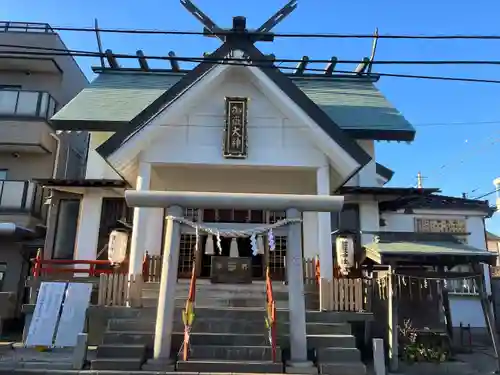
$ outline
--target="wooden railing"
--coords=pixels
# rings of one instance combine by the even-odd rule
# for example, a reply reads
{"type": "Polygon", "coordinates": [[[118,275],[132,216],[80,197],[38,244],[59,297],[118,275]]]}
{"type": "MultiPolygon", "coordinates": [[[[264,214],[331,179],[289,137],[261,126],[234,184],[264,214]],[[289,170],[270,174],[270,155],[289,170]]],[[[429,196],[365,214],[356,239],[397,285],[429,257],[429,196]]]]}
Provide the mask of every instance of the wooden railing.
{"type": "Polygon", "coordinates": [[[269,266],[266,266],[266,310],[267,314],[266,319],[266,327],[270,333],[269,337],[271,341],[272,359],[273,362],[276,362],[276,344],[277,338],[276,315],[276,304],[273,293],[272,283],[269,266]]]}
{"type": "Polygon", "coordinates": [[[98,294],[98,306],[120,306],[141,307],[142,303],[142,286],[143,282],[141,277],[124,274],[101,274],[99,279],[98,294]]]}
{"type": "Polygon", "coordinates": [[[143,261],[142,270],[143,280],[146,282],[159,282],[161,278],[162,262],[162,255],[149,255],[146,251],[143,261]]]}
{"type": "Polygon", "coordinates": [[[188,360],[190,340],[191,329],[194,322],[195,315],[194,310],[195,299],[196,293],[196,259],[193,263],[192,271],[189,290],[184,310],[182,312],[182,317],[184,325],[184,329],[183,356],[183,360],[186,361],[188,360]]]}
{"type": "Polygon", "coordinates": [[[124,274],[128,272],[128,265],[126,264],[114,267],[109,260],[67,260],[47,259],[43,259],[41,250],[39,250],[36,257],[32,261],[32,276],[36,277],[49,275],[52,274],[64,274],[77,275],[92,277],[97,277],[102,274],[124,274]]]}
{"type": "Polygon", "coordinates": [[[304,279],[304,283],[307,285],[319,285],[319,280],[320,276],[319,271],[319,260],[316,258],[308,258],[303,260],[304,279]]]}
{"type": "Polygon", "coordinates": [[[362,278],[335,278],[332,280],[321,278],[320,283],[320,296],[322,309],[328,311],[341,311],[360,312],[365,310],[365,305],[366,285],[362,278]]]}

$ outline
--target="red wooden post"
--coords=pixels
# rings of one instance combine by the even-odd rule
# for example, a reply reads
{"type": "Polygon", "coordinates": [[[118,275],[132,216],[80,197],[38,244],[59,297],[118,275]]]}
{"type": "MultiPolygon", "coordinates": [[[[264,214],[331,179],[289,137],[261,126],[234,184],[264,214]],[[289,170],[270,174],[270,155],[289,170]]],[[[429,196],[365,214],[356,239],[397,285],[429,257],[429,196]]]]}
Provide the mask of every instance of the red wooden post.
{"type": "Polygon", "coordinates": [[[37,277],[41,275],[40,274],[42,263],[41,265],[42,258],[42,254],[41,249],[38,249],[34,264],[33,271],[33,276],[37,277]]]}
{"type": "Polygon", "coordinates": [[[89,269],[89,277],[94,277],[96,273],[96,265],[95,263],[91,263],[89,269]]]}
{"type": "MultiPolygon", "coordinates": [[[[142,271],[143,279],[146,283],[149,279],[149,256],[147,251],[146,250],[144,257],[142,267],[142,271]]],[[[130,265],[129,266],[130,268],[130,265]]]]}
{"type": "Polygon", "coordinates": [[[315,261],[315,273],[316,281],[318,284],[319,286],[321,276],[320,269],[320,262],[318,258],[316,256],[315,261]]]}
{"type": "Polygon", "coordinates": [[[271,304],[272,311],[271,314],[272,323],[271,328],[272,349],[272,361],[276,363],[276,357],[277,345],[276,340],[277,342],[277,337],[276,316],[276,304],[274,300],[273,300],[271,304]]]}

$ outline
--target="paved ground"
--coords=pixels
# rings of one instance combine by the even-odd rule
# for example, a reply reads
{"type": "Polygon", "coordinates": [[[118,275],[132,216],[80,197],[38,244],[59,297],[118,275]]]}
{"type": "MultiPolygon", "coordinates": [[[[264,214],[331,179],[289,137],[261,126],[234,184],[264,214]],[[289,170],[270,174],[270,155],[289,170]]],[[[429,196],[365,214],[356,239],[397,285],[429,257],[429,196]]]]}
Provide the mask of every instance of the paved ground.
{"type": "MultiPolygon", "coordinates": [[[[67,369],[71,368],[72,358],[72,350],[54,350],[47,352],[40,352],[34,349],[29,348],[25,348],[20,344],[9,344],[5,342],[0,342],[0,371],[14,368],[45,369],[49,368],[56,369],[67,369]]],[[[406,372],[399,372],[399,375],[483,375],[492,374],[496,368],[496,361],[493,350],[487,347],[474,347],[473,353],[457,355],[457,361],[450,366],[442,366],[440,365],[421,367],[417,365],[409,367],[406,372]]],[[[95,354],[95,348],[89,348],[88,359],[92,359],[95,354]]],[[[372,367],[368,366],[368,375],[374,375],[372,367]]]]}
{"type": "MultiPolygon", "coordinates": [[[[446,365],[441,365],[425,364],[422,366],[417,365],[409,366],[404,366],[405,370],[398,372],[397,375],[486,375],[493,374],[495,371],[497,362],[495,358],[493,349],[488,347],[474,347],[473,352],[469,354],[462,354],[456,355],[455,361],[446,365]]],[[[367,375],[374,375],[374,371],[372,367],[368,366],[367,375]]]]}
{"type": "MultiPolygon", "coordinates": [[[[41,352],[33,348],[24,348],[21,343],[11,344],[0,341],[0,369],[21,368],[64,369],[68,369],[72,368],[72,349],[55,349],[45,352],[41,352]]],[[[96,352],[90,348],[88,355],[89,360],[93,358],[96,352]]]]}

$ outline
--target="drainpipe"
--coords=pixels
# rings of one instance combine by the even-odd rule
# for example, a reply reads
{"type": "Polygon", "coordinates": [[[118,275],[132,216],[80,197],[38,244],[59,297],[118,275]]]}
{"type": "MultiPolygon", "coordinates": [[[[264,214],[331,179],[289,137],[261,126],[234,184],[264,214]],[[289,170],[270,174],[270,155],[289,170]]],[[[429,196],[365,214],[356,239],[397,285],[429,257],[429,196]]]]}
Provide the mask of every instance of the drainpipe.
{"type": "Polygon", "coordinates": [[[57,176],[56,174],[57,172],[59,160],[60,144],[60,140],[58,136],[53,133],[49,133],[51,137],[55,140],[57,144],[56,149],[56,155],[54,161],[53,169],[52,178],[56,178],[57,176]]]}
{"type": "MultiPolygon", "coordinates": [[[[57,178],[57,172],[59,160],[60,144],[60,140],[55,133],[49,133],[52,138],[56,141],[56,153],[53,166],[52,178],[57,178]]],[[[51,190],[49,196],[44,204],[48,204],[46,223],[47,225],[52,214],[52,211],[54,207],[51,201],[52,196],[52,192],[51,190]]],[[[46,259],[50,258],[50,251],[46,251],[45,244],[44,245],[42,255],[43,258],[46,259]]]]}

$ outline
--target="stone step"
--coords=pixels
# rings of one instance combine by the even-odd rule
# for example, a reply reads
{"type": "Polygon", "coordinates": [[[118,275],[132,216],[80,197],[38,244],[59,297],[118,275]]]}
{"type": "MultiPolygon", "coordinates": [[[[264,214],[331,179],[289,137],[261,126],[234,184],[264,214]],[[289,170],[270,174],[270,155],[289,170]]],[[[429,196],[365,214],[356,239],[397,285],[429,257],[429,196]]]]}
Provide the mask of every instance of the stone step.
{"type": "MultiPolygon", "coordinates": [[[[224,345],[247,346],[268,346],[268,334],[251,334],[253,335],[210,333],[192,333],[190,339],[191,345],[224,345]]],[[[136,332],[123,331],[119,332],[105,332],[103,340],[103,344],[119,344],[134,345],[143,344],[152,347],[154,340],[154,334],[150,332],[136,332]]],[[[307,341],[309,349],[323,347],[341,347],[350,348],[355,347],[355,337],[351,335],[311,335],[307,334],[307,341]]],[[[177,349],[181,347],[184,339],[184,333],[178,332],[172,334],[172,347],[177,349]]],[[[281,335],[279,333],[277,344],[281,347],[289,347],[289,342],[288,335],[281,335]]]]}
{"type": "Polygon", "coordinates": [[[280,374],[284,373],[283,367],[283,363],[274,363],[270,361],[222,361],[200,360],[193,360],[189,361],[177,361],[177,372],[186,372],[199,373],[203,372],[208,373],[245,373],[252,374],[259,373],[273,373],[280,374]]]}
{"type": "MultiPolygon", "coordinates": [[[[246,307],[257,308],[265,306],[265,297],[257,298],[234,298],[212,297],[214,298],[206,297],[202,298],[197,298],[196,303],[196,307],[204,307],[208,308],[212,307],[217,308],[242,308],[246,307]]],[[[158,305],[158,297],[146,297],[142,296],[142,305],[145,307],[154,307],[158,305]]],[[[287,299],[282,301],[279,300],[275,302],[277,308],[287,309],[289,307],[287,299]]],[[[176,297],[175,302],[175,306],[180,308],[186,305],[186,298],[181,299],[176,297]]]]}
{"type": "MultiPolygon", "coordinates": [[[[250,284],[213,284],[208,280],[202,280],[198,279],[196,282],[196,291],[217,291],[221,292],[226,291],[241,291],[248,292],[257,291],[255,292],[265,291],[265,281],[255,281],[250,284]]],[[[190,281],[179,280],[176,286],[176,293],[184,291],[187,293],[190,287],[190,281]]],[[[287,292],[289,287],[280,281],[272,281],[273,288],[273,292],[287,292]]],[[[143,290],[150,290],[152,291],[160,289],[160,282],[147,282],[143,284],[143,290]]]]}
{"type": "MultiPolygon", "coordinates": [[[[227,290],[199,290],[196,294],[196,298],[197,302],[201,298],[218,298],[229,299],[233,298],[246,299],[260,299],[265,300],[266,296],[266,291],[264,290],[227,290]]],[[[142,291],[142,296],[148,298],[158,298],[159,294],[159,290],[153,290],[147,289],[142,291]]],[[[289,295],[287,291],[281,291],[279,292],[273,291],[273,298],[276,300],[288,300],[289,295]]],[[[176,291],[175,298],[186,300],[189,294],[187,290],[180,291],[176,291]]]]}
{"type": "MultiPolygon", "coordinates": [[[[229,319],[224,319],[201,318],[196,316],[193,327],[193,332],[231,333],[253,333],[265,331],[264,316],[264,312],[259,320],[229,319]]],[[[108,331],[126,331],[133,332],[140,331],[153,333],[155,329],[155,321],[149,320],[112,319],[108,321],[108,331]]],[[[351,334],[351,326],[347,323],[307,323],[306,328],[308,334],[351,334]]],[[[174,320],[174,331],[180,332],[184,330],[184,325],[180,317],[174,320]]],[[[285,333],[289,332],[289,324],[278,322],[277,327],[278,332],[285,333]]]]}
{"type": "Polygon", "coordinates": [[[361,355],[360,351],[356,348],[328,347],[319,347],[316,352],[317,361],[320,363],[344,363],[361,362],[361,355]]]}
{"type": "Polygon", "coordinates": [[[318,364],[320,374],[333,375],[333,374],[350,375],[366,375],[366,367],[363,363],[359,362],[360,363],[322,363],[318,364]]]}
{"type": "MultiPolygon", "coordinates": [[[[216,360],[239,361],[237,360],[246,361],[272,361],[272,348],[269,346],[230,346],[208,345],[193,345],[190,347],[189,360],[216,360]]],[[[281,362],[281,348],[276,348],[276,362],[281,362]]]]}
{"type": "Polygon", "coordinates": [[[146,345],[141,344],[137,345],[106,344],[100,344],[97,349],[96,356],[98,359],[103,358],[136,358],[145,359],[146,355],[146,345]]]}
{"type": "MultiPolygon", "coordinates": [[[[195,310],[196,318],[239,319],[262,321],[262,317],[265,312],[265,308],[217,308],[197,307],[195,310]]],[[[368,313],[336,312],[332,311],[326,312],[322,312],[309,310],[305,312],[307,322],[330,323],[344,323],[348,321],[360,321],[373,319],[373,313],[368,313]]],[[[122,307],[109,307],[108,314],[109,318],[132,319],[137,319],[154,321],[156,319],[157,307],[134,308],[122,307]]],[[[289,319],[289,313],[287,309],[278,309],[277,314],[277,321],[286,323],[289,319]]],[[[177,307],[174,312],[174,319],[180,319],[183,308],[177,307]]],[[[99,311],[100,307],[95,309],[99,311]]]]}
{"type": "Polygon", "coordinates": [[[113,370],[132,371],[136,371],[140,370],[143,363],[143,359],[139,358],[99,358],[91,361],[91,370],[113,370]]]}

